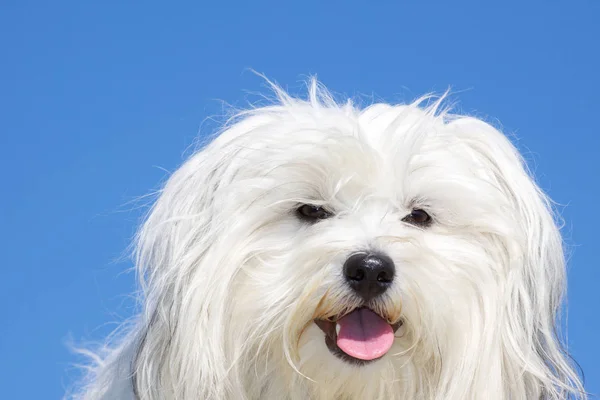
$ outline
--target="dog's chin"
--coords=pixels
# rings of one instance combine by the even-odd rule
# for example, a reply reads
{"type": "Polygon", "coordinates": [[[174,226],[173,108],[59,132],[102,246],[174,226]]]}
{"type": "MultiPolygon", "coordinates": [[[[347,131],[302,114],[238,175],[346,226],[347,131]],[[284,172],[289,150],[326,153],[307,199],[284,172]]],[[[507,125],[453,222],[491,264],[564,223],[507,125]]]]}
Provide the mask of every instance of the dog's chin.
{"type": "Polygon", "coordinates": [[[389,323],[385,317],[380,315],[368,307],[359,307],[347,313],[325,319],[315,319],[314,323],[325,333],[324,338],[326,346],[333,355],[350,364],[360,366],[374,362],[384,357],[390,349],[393,343],[395,332],[404,324],[402,319],[394,323],[389,323]]]}

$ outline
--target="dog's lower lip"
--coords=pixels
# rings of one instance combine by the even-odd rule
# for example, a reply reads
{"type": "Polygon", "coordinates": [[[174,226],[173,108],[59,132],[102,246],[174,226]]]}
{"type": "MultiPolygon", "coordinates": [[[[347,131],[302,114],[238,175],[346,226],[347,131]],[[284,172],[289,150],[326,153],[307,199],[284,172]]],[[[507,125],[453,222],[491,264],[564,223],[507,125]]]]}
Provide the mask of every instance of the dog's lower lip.
{"type": "Polygon", "coordinates": [[[315,319],[314,321],[315,323],[325,334],[327,336],[334,340],[337,338],[336,327],[337,322],[326,320],[315,319]]]}
{"type": "Polygon", "coordinates": [[[392,328],[395,333],[403,324],[404,322],[401,318],[399,321],[394,324],[391,325],[392,328]]]}

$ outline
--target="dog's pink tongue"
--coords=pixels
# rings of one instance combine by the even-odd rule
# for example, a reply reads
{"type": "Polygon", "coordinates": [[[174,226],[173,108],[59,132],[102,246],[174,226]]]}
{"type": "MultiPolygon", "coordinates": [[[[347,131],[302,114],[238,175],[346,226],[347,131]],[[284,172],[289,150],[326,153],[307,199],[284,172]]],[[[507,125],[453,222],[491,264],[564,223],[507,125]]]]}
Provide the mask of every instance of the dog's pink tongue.
{"type": "Polygon", "coordinates": [[[337,346],[347,354],[355,358],[363,360],[372,360],[383,356],[392,346],[394,339],[394,333],[392,327],[378,315],[372,311],[366,308],[361,308],[353,311],[336,322],[341,326],[337,337],[337,346]]]}

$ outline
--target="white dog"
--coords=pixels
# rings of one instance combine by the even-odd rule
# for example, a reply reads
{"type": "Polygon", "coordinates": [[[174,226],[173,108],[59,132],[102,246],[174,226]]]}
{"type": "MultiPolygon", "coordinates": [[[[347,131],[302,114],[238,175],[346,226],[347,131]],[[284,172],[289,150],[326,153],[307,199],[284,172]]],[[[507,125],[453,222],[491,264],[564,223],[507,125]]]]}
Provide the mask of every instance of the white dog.
{"type": "Polygon", "coordinates": [[[497,129],[478,119],[451,115],[439,109],[441,100],[423,108],[423,100],[407,105],[375,104],[361,110],[351,103],[339,104],[313,80],[307,100],[293,98],[275,86],[276,104],[240,113],[209,145],[192,156],[168,181],[140,231],[137,244],[137,266],[141,280],[143,312],[120,342],[101,351],[76,399],[105,399],[174,400],[341,399],[512,400],[586,398],[585,391],[561,344],[557,318],[565,288],[565,266],[561,239],[549,201],[532,180],[515,148],[497,129]]]}

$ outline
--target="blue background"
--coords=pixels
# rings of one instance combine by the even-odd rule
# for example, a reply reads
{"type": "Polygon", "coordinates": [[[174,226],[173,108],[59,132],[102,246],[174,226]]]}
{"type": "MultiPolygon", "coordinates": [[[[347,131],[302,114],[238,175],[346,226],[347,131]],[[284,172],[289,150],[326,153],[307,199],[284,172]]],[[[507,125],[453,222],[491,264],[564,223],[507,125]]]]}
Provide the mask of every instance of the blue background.
{"type": "Polygon", "coordinates": [[[180,164],[197,134],[211,133],[217,125],[207,117],[223,114],[223,101],[240,106],[258,98],[250,92],[264,90],[264,82],[247,70],[252,67],[298,94],[307,75],[315,74],[336,93],[373,95],[388,101],[407,101],[427,92],[453,88],[458,111],[485,117],[517,137],[543,188],[559,203],[566,221],[564,232],[570,248],[569,339],[571,351],[585,371],[587,390],[600,393],[599,307],[600,303],[598,256],[600,145],[597,114],[600,107],[600,1],[468,1],[378,2],[326,1],[116,2],[3,0],[0,4],[0,241],[2,274],[0,280],[0,381],[2,399],[57,399],[79,374],[72,364],[79,359],[68,351],[67,341],[99,340],[116,326],[112,324],[131,315],[133,303],[128,294],[135,289],[133,273],[122,273],[132,264],[122,257],[145,208],[145,201],[135,200],[154,189],[180,164]]]}

